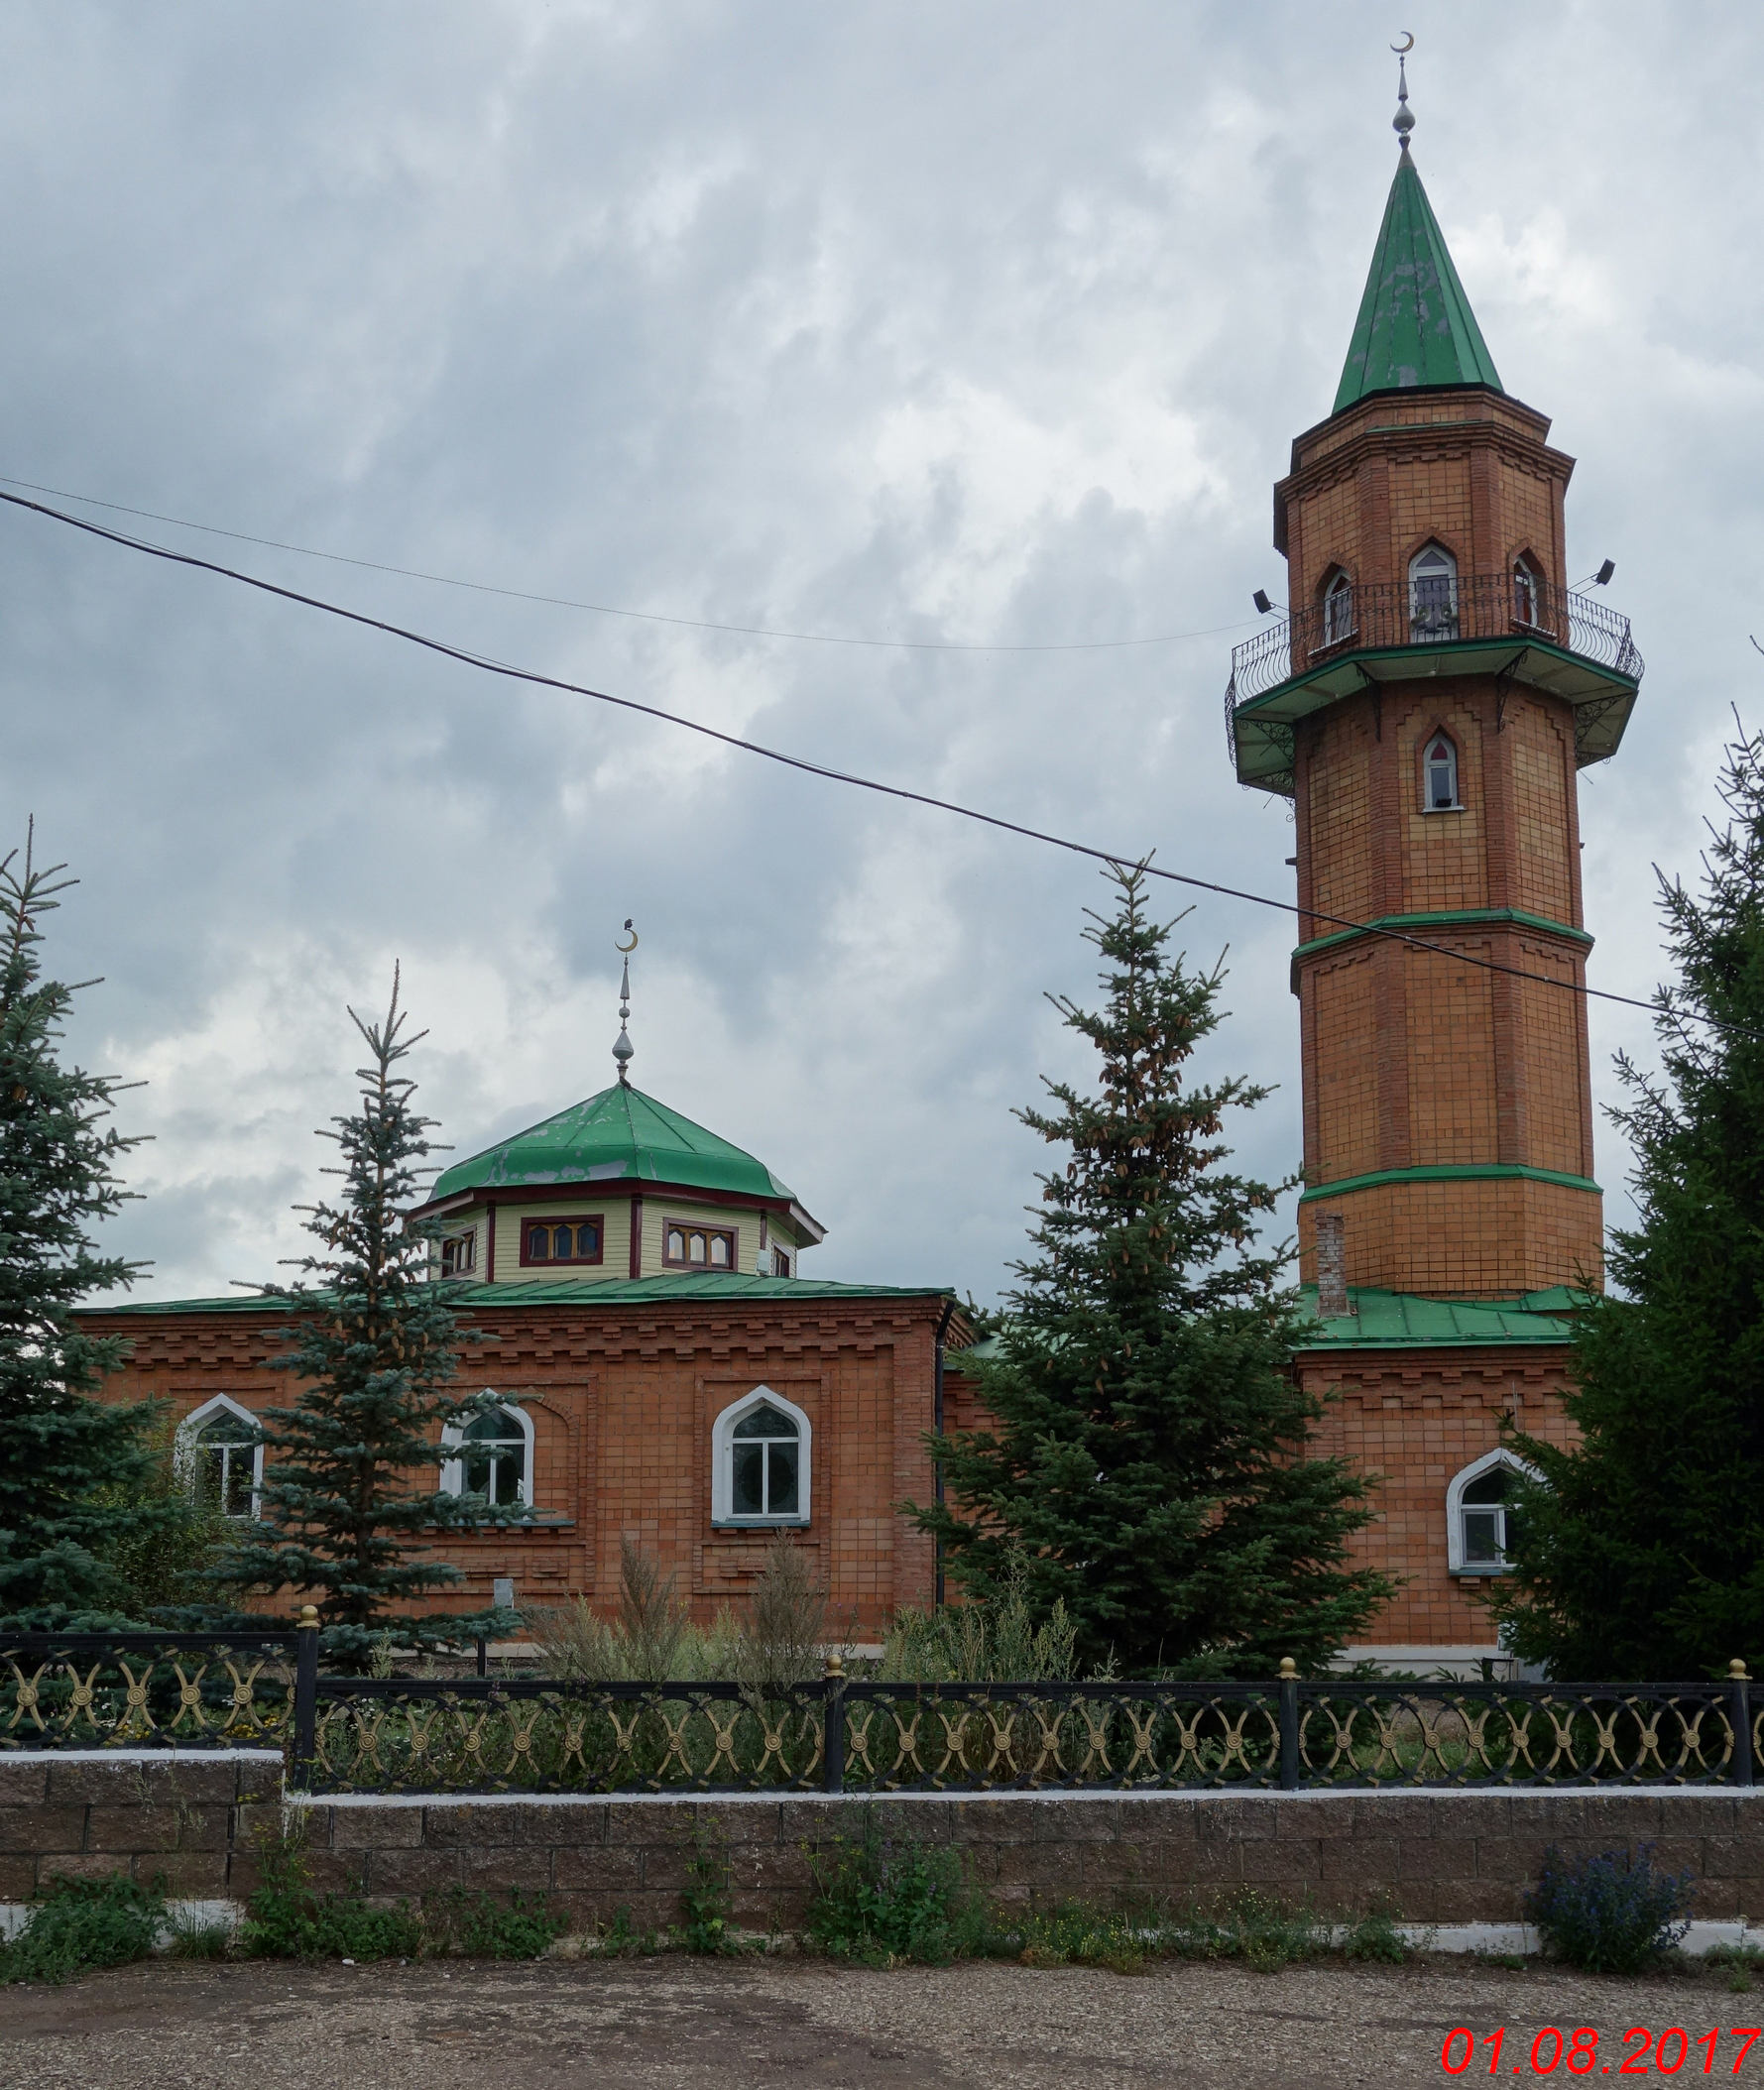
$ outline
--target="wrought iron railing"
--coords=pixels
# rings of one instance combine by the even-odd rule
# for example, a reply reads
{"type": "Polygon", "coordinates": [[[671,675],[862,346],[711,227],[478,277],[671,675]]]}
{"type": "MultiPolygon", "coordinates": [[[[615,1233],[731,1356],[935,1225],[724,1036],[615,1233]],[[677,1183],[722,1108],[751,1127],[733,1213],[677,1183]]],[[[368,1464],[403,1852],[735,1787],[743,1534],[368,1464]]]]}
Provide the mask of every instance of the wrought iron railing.
{"type": "Polygon", "coordinates": [[[171,1746],[185,1748],[281,1747],[294,1719],[299,1652],[297,1633],[269,1631],[224,1636],[163,1633],[0,1635],[0,1750],[171,1746]]]}
{"type": "Polygon", "coordinates": [[[1764,1750],[1764,1710],[1739,1665],[1726,1681],[1632,1684],[1344,1681],[1286,1676],[1264,1683],[902,1684],[845,1678],[835,1662],[822,1680],[775,1686],[715,1683],[621,1684],[521,1677],[332,1677],[319,1675],[317,1631],[209,1639],[186,1636],[26,1636],[0,1641],[0,1749],[275,1745],[287,1750],[291,1786],[312,1792],[843,1793],[1243,1790],[1749,1785],[1764,1750]]]}
{"type": "Polygon", "coordinates": [[[1268,625],[1234,649],[1229,703],[1232,710],[1337,655],[1351,651],[1493,639],[1539,639],[1639,681],[1644,664],[1632,639],[1629,621],[1597,600],[1536,580],[1520,581],[1511,573],[1459,575],[1455,580],[1367,585],[1339,589],[1320,604],[1268,625]]]}

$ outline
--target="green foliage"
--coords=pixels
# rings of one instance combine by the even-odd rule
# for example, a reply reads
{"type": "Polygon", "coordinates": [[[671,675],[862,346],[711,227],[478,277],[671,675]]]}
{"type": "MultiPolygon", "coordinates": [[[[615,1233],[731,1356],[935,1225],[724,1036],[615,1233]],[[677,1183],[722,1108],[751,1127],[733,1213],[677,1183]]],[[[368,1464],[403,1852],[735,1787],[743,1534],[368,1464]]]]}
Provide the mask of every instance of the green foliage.
{"type": "Polygon", "coordinates": [[[1004,1918],[994,1949],[1014,1955],[1025,1965],[1050,1967],[1074,1964],[1101,1967],[1123,1975],[1140,1973],[1159,1933],[1149,1926],[1119,1912],[1101,1912],[1073,1902],[1004,1918]]]}
{"type": "Polygon", "coordinates": [[[94,1880],[54,1879],[47,1896],[33,1906],[22,1930],[8,1943],[0,1944],[0,1983],[35,1981],[59,1984],[89,1970],[140,1960],[154,1951],[167,1920],[163,1881],[145,1889],[122,1875],[94,1880]]]}
{"type": "Polygon", "coordinates": [[[884,1838],[868,1809],[860,1841],[837,1837],[829,1850],[811,1859],[815,1888],[805,1924],[807,1941],[832,1956],[876,1966],[906,1962],[938,1964],[985,1949],[991,1931],[982,1903],[967,1886],[955,1851],[929,1849],[911,1840],[884,1838]]]}
{"type": "Polygon", "coordinates": [[[640,1930],[634,1925],[629,1907],[622,1905],[615,1910],[612,1921],[601,1929],[596,1940],[596,1948],[601,1956],[630,1957],[652,1954],[659,1948],[655,1931],[647,1928],[640,1930]]]}
{"type": "Polygon", "coordinates": [[[1567,1963],[1585,1972],[1636,1974],[1679,1942],[1688,1928],[1692,1889],[1689,1875],[1673,1876],[1654,1871],[1650,1846],[1568,1862],[1553,1845],[1547,1852],[1539,1881],[1524,1897],[1525,1918],[1538,1928],[1547,1946],[1567,1963]]]}
{"type": "Polygon", "coordinates": [[[126,1198],[116,1166],[137,1142],[105,1124],[120,1084],[60,1063],[59,1051],[76,987],[42,977],[40,923],[74,881],[36,867],[28,839],[21,864],[16,850],[0,863],[0,1610],[22,1624],[67,1625],[81,1612],[113,1613],[128,1601],[127,1585],[108,1558],[121,1543],[144,1542],[162,1519],[160,1506],[138,1492],[152,1459],[142,1440],[150,1412],[139,1406],[103,1405],[87,1397],[125,1358],[122,1342],[84,1333],[71,1318],[77,1304],[131,1283],[136,1265],[97,1252],[91,1231],[118,1212],[126,1198]]]}
{"type": "Polygon", "coordinates": [[[235,1538],[232,1524],[217,1505],[192,1494],[187,1475],[177,1467],[174,1425],[170,1416],[157,1416],[142,1439],[148,1457],[144,1469],[127,1484],[113,1481],[97,1493],[96,1500],[121,1507],[131,1502],[153,1508],[152,1518],[136,1521],[108,1544],[103,1558],[120,1584],[120,1603],[132,1616],[172,1624],[171,1613],[201,1599],[207,1572],[235,1538]]]}
{"type": "Polygon", "coordinates": [[[1764,1976],[1764,1950],[1743,1942],[1738,1944],[1715,1946],[1705,1957],[1705,1965],[1708,1972],[1722,1978],[1727,1992],[1735,1994],[1748,1994],[1754,1991],[1754,1976],[1764,1976]]]}
{"type": "Polygon", "coordinates": [[[1344,1957],[1352,1961],[1392,1964],[1402,1964],[1412,1956],[1412,1948],[1401,1933],[1395,1912],[1390,1908],[1382,1906],[1363,1914],[1349,1929],[1339,1948],[1344,1957]]]}
{"type": "Polygon", "coordinates": [[[424,1907],[423,1916],[429,1950],[447,1949],[469,1957],[500,1959],[532,1959],[542,1956],[565,1927],[563,1919],[548,1913],[544,1893],[529,1898],[512,1889],[505,1905],[482,1891],[454,1890],[424,1907]]]}
{"type": "Polygon", "coordinates": [[[1518,1436],[1513,1442],[1542,1477],[1518,1490],[1511,1572],[1490,1595],[1509,1646],[1558,1678],[1637,1680],[1722,1675],[1733,1657],[1764,1664],[1764,738],[1745,734],[1728,749],[1718,787],[1729,819],[1705,852],[1701,893],[1661,876],[1661,905],[1679,982],[1656,990],[1660,1072],[1650,1075],[1620,1054],[1616,1066],[1630,1103],[1610,1115],[1631,1142],[1637,1225],[1612,1231],[1608,1274],[1627,1297],[1594,1298],[1577,1318],[1569,1412],[1580,1438],[1570,1451],[1518,1436]]]}
{"type": "Polygon", "coordinates": [[[1145,871],[1117,870],[1118,906],[1084,932],[1104,958],[1105,1006],[1094,1014],[1059,996],[1054,1006],[1101,1058],[1100,1095],[1048,1083],[1055,1109],[1018,1115],[1070,1158],[1041,1179],[1043,1208],[994,1358],[981,1363],[981,1394],[998,1427],[925,1442],[944,1467],[947,1503],[907,1509],[943,1545],[952,1574],[983,1603],[1000,1597],[1014,1548],[1030,1561],[1028,1597],[1044,1619],[1063,1598],[1087,1666],[1117,1657],[1124,1674],[1271,1675],[1285,1654],[1314,1669],[1359,1633],[1392,1587],[1384,1576],[1347,1567],[1348,1541],[1369,1521],[1365,1478],[1306,1444],[1320,1407],[1296,1384],[1290,1357],[1303,1324],[1296,1294],[1281,1287],[1289,1251],[1260,1252],[1255,1242],[1282,1189],[1229,1173],[1220,1134],[1227,1111],[1255,1105],[1267,1093],[1237,1077],[1189,1086],[1189,1061],[1220,1024],[1221,969],[1198,975],[1166,950],[1170,929],[1147,918],[1145,871]]]}
{"type": "Polygon", "coordinates": [[[674,1930],[675,1941],[688,1952],[709,1955],[726,1954],[736,1949],[730,1933],[731,1898],[729,1889],[727,1855],[719,1840],[701,1826],[695,1829],[687,1869],[687,1883],[681,1894],[681,1920],[674,1930]]]}
{"type": "Polygon", "coordinates": [[[187,1913],[177,1913],[172,1918],[170,1950],[173,1957],[186,1960],[207,1961],[221,1960],[231,1956],[234,1943],[234,1927],[230,1919],[203,1919],[187,1913]]]}
{"type": "Polygon", "coordinates": [[[1030,1566],[1019,1549],[1004,1556],[993,1601],[950,1605],[938,1610],[902,1609],[891,1620],[877,1673],[882,1682],[1065,1682],[1074,1679],[1077,1630],[1061,1597],[1056,1597],[1045,1618],[1038,1618],[1029,1597],[1030,1566]]]}
{"type": "Polygon", "coordinates": [[[265,1289],[299,1316],[279,1365],[299,1377],[298,1405],[264,1412],[268,1457],[261,1524],[231,1547],[215,1571],[216,1584],[244,1589],[289,1589],[317,1602],[329,1661],[365,1665],[376,1635],[394,1629],[403,1643],[455,1645],[518,1625],[514,1613],[395,1615],[389,1607],[430,1597],[460,1580],[459,1569],[429,1557],[426,1533],[517,1520],[519,1511],[412,1485],[415,1474],[436,1471],[439,1427],[478,1411],[491,1397],[450,1395],[461,1332],[450,1304],[461,1287],[429,1281],[431,1226],[409,1223],[433,1123],[413,1107],[414,1082],[396,1071],[424,1033],[406,1035],[396,974],[388,1015],[372,1025],[349,1012],[369,1051],[358,1112],[334,1120],[344,1186],[340,1202],[308,1208],[307,1227],[324,1250],[299,1262],[309,1281],[265,1289]]]}
{"type": "Polygon", "coordinates": [[[1165,1949],[1186,1957],[1238,1959],[1257,1972],[1272,1973],[1297,1960],[1318,1956],[1329,1947],[1329,1933],[1307,1903],[1295,1908],[1254,1890],[1242,1890],[1218,1914],[1191,1913],[1165,1929],[1162,1939],[1165,1949]]]}

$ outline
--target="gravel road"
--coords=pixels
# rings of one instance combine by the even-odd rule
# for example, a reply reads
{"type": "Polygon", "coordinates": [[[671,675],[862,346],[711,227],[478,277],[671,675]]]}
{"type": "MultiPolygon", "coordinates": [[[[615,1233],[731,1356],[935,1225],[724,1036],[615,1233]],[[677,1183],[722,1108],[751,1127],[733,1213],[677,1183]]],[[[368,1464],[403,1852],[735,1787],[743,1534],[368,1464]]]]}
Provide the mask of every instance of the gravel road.
{"type": "MultiPolygon", "coordinates": [[[[1437,1958],[1395,1968],[1309,1964],[1264,1977],[1228,1964],[1161,1963],[1139,1976],[987,1963],[947,1969],[842,1970],[811,1959],[706,1961],[671,1955],[648,1960],[296,1967],[154,1963],[90,1977],[61,1989],[0,1989],[0,2085],[11,2090],[723,2090],[777,2084],[876,2090],[1023,2086],[1023,2090],[1296,2089],[1300,2086],[1444,2084],[1441,2043],[1453,2027],[1508,2028],[1499,2073],[1530,2075],[1530,2040],[1542,2026],[1598,2028],[1596,2075],[1621,2061],[1626,2029],[1683,2027],[1693,2040],[1719,2024],[1716,2076],[1764,2084],[1764,2038],[1735,2078],[1730,2027],[1764,2023],[1764,1992],[1733,1996],[1717,1979],[1617,1982],[1437,1958]]],[[[1691,2049],[1681,2078],[1703,2077],[1703,2052],[1691,2049]]],[[[1486,2047],[1463,2079],[1487,2079],[1486,2047]]]]}

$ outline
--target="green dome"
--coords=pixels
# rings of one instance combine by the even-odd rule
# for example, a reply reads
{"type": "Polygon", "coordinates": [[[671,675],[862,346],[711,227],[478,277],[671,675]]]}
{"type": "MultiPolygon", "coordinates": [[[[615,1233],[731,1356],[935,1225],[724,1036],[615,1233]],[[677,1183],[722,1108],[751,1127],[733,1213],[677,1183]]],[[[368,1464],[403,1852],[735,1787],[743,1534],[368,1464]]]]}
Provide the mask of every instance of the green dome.
{"type": "Polygon", "coordinates": [[[633,1180],[735,1193],[770,1200],[793,1200],[793,1194],[756,1158],[631,1087],[617,1085],[444,1171],[430,1197],[441,1200],[467,1190],[633,1180]]]}

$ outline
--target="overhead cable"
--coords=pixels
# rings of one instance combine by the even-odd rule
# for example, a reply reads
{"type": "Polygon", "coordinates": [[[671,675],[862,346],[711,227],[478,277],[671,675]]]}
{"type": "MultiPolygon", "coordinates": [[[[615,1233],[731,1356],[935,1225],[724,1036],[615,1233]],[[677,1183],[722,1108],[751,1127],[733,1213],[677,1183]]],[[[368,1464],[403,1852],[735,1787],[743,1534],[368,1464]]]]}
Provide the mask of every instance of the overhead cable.
{"type": "Polygon", "coordinates": [[[806,774],[947,813],[1119,869],[1139,867],[1158,879],[1396,943],[1476,969],[1657,1014],[1658,1004],[1476,956],[1391,926],[1350,918],[1156,866],[1135,853],[1106,850],[934,795],[814,762],[655,706],[494,659],[410,629],[152,541],[137,538],[16,495],[0,492],[0,502],[59,522],[84,533],[161,560],[204,572],[386,635],[492,675],[596,701],[662,722],[806,774]]]}

